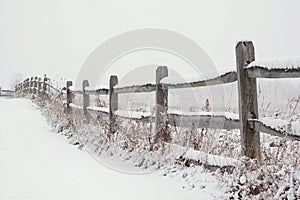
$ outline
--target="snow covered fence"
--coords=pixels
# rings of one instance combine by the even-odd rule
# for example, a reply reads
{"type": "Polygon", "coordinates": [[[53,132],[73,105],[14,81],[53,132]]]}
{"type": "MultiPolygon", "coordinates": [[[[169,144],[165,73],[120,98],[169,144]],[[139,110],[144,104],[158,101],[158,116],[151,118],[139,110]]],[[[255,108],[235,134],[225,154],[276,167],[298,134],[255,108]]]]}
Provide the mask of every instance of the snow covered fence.
{"type": "MultiPolygon", "coordinates": [[[[300,77],[300,59],[293,59],[293,63],[288,59],[278,64],[279,60],[273,60],[268,62],[262,61],[255,61],[255,56],[253,43],[250,41],[242,41],[237,43],[236,48],[236,54],[237,76],[238,86],[239,108],[240,131],[241,135],[241,140],[242,154],[243,154],[251,158],[260,157],[260,131],[279,136],[284,136],[288,135],[285,130],[281,131],[272,128],[266,124],[259,121],[258,105],[257,100],[257,87],[256,78],[296,78],[300,77]]],[[[289,138],[299,140],[299,136],[290,136],[289,138]]]]}
{"type": "Polygon", "coordinates": [[[10,90],[3,90],[0,86],[0,96],[14,96],[14,92],[16,91],[10,90]]]}
{"type": "MultiPolygon", "coordinates": [[[[110,132],[114,133],[117,127],[115,123],[117,117],[128,119],[149,121],[155,119],[156,134],[162,133],[163,135],[167,130],[167,124],[183,127],[208,128],[221,129],[240,129],[241,137],[242,154],[251,158],[260,157],[260,132],[264,132],[273,135],[298,140],[300,139],[300,133],[291,133],[287,130],[274,128],[275,127],[260,120],[258,111],[256,78],[300,78],[300,58],[286,59],[281,60],[275,59],[264,61],[255,61],[254,47],[251,41],[242,41],[236,44],[236,70],[227,71],[217,74],[212,74],[204,79],[193,76],[182,81],[176,78],[168,77],[168,71],[167,67],[163,66],[158,67],[156,71],[156,79],[155,83],[124,85],[118,84],[118,76],[110,76],[109,88],[102,88],[93,90],[89,88],[88,80],[84,80],[81,91],[72,89],[72,81],[67,81],[66,89],[67,101],[67,111],[70,112],[71,108],[83,110],[84,115],[87,121],[89,120],[89,112],[94,112],[108,117],[110,124],[110,132]],[[231,83],[236,81],[238,84],[239,108],[239,116],[229,113],[207,113],[191,112],[187,113],[179,112],[172,112],[168,111],[168,90],[181,88],[206,87],[214,85],[231,83]],[[155,113],[137,112],[118,110],[118,94],[125,93],[145,93],[148,92],[155,92],[156,100],[155,113]],[[109,108],[90,106],[89,95],[109,95],[109,108]],[[74,94],[83,96],[83,105],[75,105],[72,101],[74,94]]],[[[53,87],[44,80],[42,83],[33,78],[27,79],[22,83],[16,86],[16,93],[27,91],[35,93],[37,88],[41,88],[38,83],[43,84],[42,91],[46,91],[49,88],[53,87]]]]}
{"type": "Polygon", "coordinates": [[[15,87],[15,94],[18,95],[23,95],[28,93],[35,94],[46,94],[48,95],[52,92],[50,91],[59,92],[59,89],[58,89],[54,87],[50,84],[50,80],[45,74],[43,78],[37,76],[25,79],[22,83],[17,84],[15,87]]]}

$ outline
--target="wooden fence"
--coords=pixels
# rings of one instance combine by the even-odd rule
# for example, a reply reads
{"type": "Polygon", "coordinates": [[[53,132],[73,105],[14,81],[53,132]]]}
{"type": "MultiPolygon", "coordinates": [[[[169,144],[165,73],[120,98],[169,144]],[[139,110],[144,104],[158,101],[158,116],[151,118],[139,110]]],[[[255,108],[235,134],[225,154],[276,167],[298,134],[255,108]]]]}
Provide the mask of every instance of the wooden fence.
{"type": "Polygon", "coordinates": [[[11,97],[9,96],[14,96],[15,91],[11,90],[2,89],[0,86],[0,96],[6,96],[11,97]]]}
{"type": "Polygon", "coordinates": [[[0,96],[8,96],[6,97],[14,96],[15,91],[13,90],[9,90],[3,89],[5,90],[1,89],[1,86],[0,88],[0,96]]]}
{"type": "MultiPolygon", "coordinates": [[[[241,41],[236,46],[236,64],[237,70],[225,73],[209,79],[190,82],[175,83],[168,83],[165,78],[168,77],[168,69],[164,66],[159,66],[156,71],[156,80],[155,84],[150,83],[123,87],[118,85],[118,76],[111,76],[109,82],[109,87],[92,90],[88,88],[89,84],[88,80],[84,80],[82,84],[82,90],[72,90],[72,81],[67,81],[65,91],[67,112],[70,113],[72,109],[82,109],[86,120],[89,121],[91,111],[108,117],[110,122],[110,133],[116,132],[116,118],[122,118],[140,120],[147,122],[155,120],[155,128],[156,134],[165,133],[167,124],[185,127],[221,129],[240,129],[241,139],[242,154],[251,158],[255,158],[260,157],[260,132],[264,132],[276,136],[283,137],[287,137],[294,140],[300,140],[298,135],[289,134],[286,130],[279,130],[259,120],[257,97],[257,87],[256,78],[300,78],[300,67],[283,66],[272,70],[271,66],[252,65],[255,60],[254,47],[251,41],[241,41]],[[173,89],[199,87],[206,87],[214,85],[236,82],[238,83],[239,113],[239,117],[235,118],[221,113],[184,113],[168,112],[168,90],[173,89]],[[133,116],[127,115],[118,108],[118,94],[125,93],[146,93],[149,92],[155,92],[156,105],[155,106],[155,114],[136,112],[132,112],[133,116]],[[90,106],[90,95],[109,95],[109,108],[90,106]],[[75,95],[82,95],[83,105],[74,105],[72,97],[75,95]]],[[[34,93],[47,91],[47,86],[54,88],[47,83],[47,78],[42,79],[36,78],[26,79],[23,83],[16,86],[16,93],[22,93],[29,92],[34,93]]]]}
{"type": "Polygon", "coordinates": [[[59,89],[58,89],[54,87],[50,84],[49,79],[45,74],[44,77],[37,77],[37,76],[25,79],[22,83],[17,84],[15,87],[15,92],[17,95],[30,93],[33,94],[43,94],[48,95],[52,92],[50,91],[59,92],[59,89]]]}

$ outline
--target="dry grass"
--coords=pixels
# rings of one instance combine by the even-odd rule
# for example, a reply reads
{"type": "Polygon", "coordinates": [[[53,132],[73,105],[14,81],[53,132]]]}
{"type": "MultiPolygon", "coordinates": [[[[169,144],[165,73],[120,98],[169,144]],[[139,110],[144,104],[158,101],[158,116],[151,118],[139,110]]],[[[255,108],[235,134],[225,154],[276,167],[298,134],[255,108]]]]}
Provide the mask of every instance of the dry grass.
{"type": "MultiPolygon", "coordinates": [[[[68,137],[71,143],[76,145],[80,148],[86,148],[98,156],[104,153],[116,154],[121,155],[122,159],[127,160],[133,160],[136,166],[146,168],[152,168],[157,169],[165,167],[169,165],[174,165],[179,157],[187,148],[191,148],[208,153],[216,155],[220,155],[239,159],[239,163],[231,173],[219,170],[213,173],[219,178],[220,183],[228,185],[228,189],[229,196],[233,199],[295,199],[300,198],[300,168],[299,164],[300,152],[300,144],[297,142],[262,134],[261,149],[262,155],[261,160],[253,160],[240,156],[240,138],[239,131],[231,130],[221,130],[182,128],[171,126],[165,127],[169,135],[155,135],[153,130],[154,124],[137,121],[117,119],[118,131],[114,134],[110,136],[109,129],[109,124],[107,118],[95,114],[91,115],[91,120],[89,124],[85,123],[81,110],[73,110],[71,114],[66,114],[65,106],[61,97],[58,96],[50,101],[44,101],[36,98],[37,103],[43,107],[43,113],[55,131],[68,137]],[[184,147],[180,150],[174,150],[173,145],[184,147]]],[[[288,117],[293,120],[299,120],[299,116],[295,111],[300,97],[291,102],[292,105],[288,113],[288,117]]],[[[287,117],[286,114],[279,113],[277,117],[287,117]]]]}

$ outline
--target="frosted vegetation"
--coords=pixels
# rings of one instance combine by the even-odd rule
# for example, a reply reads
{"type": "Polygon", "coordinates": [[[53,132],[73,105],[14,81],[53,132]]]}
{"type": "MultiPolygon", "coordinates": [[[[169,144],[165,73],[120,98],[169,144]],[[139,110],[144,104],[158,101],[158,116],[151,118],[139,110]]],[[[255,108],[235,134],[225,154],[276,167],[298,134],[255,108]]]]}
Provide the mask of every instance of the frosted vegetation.
{"type": "MultiPolygon", "coordinates": [[[[107,159],[108,164],[110,157],[118,159],[126,166],[136,167],[145,171],[159,170],[162,175],[186,181],[184,187],[196,190],[201,190],[210,184],[203,185],[201,173],[208,173],[218,180],[220,190],[216,192],[216,198],[247,199],[295,199],[300,198],[300,168],[299,163],[300,153],[299,142],[290,140],[286,138],[280,138],[261,133],[261,159],[252,160],[240,155],[240,135],[238,130],[227,130],[184,128],[173,126],[167,126],[167,134],[156,136],[154,132],[154,121],[149,123],[131,120],[117,119],[118,130],[112,136],[109,132],[109,124],[107,118],[92,112],[90,123],[86,123],[80,109],[74,109],[69,117],[65,112],[64,95],[58,95],[49,102],[36,98],[36,102],[42,107],[42,111],[49,122],[54,131],[67,137],[72,145],[77,145],[79,149],[86,149],[94,156],[100,160],[107,159]]],[[[259,109],[260,117],[267,119],[287,122],[285,126],[300,123],[299,104],[300,96],[298,87],[299,83],[298,78],[293,80],[259,81],[258,86],[259,109]],[[287,85],[292,90],[286,90],[287,85]],[[286,81],[284,86],[281,81],[286,81]]],[[[227,112],[237,114],[236,89],[236,84],[228,84],[221,90],[226,92],[222,99],[224,106],[214,106],[214,102],[221,102],[216,97],[207,99],[201,96],[201,101],[193,107],[186,104],[184,108],[171,101],[170,110],[204,112],[219,111],[223,108],[227,112]]],[[[137,103],[125,97],[120,97],[121,107],[128,109],[129,101],[131,110],[138,111],[153,112],[153,108],[148,107],[149,102],[137,103]]],[[[92,105],[102,107],[104,111],[108,105],[107,99],[97,96],[91,99],[92,105]]],[[[220,88],[211,86],[210,93],[214,96],[220,88]]],[[[81,105],[81,97],[75,97],[74,105],[81,105]]],[[[124,170],[129,170],[125,166],[124,170]]]]}

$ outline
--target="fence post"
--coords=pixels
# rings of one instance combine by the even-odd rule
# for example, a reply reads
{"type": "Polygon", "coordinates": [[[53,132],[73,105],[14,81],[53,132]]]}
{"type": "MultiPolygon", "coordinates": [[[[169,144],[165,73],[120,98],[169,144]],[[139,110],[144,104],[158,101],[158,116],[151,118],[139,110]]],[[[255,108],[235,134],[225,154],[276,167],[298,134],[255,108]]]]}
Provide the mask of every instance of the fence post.
{"type": "Polygon", "coordinates": [[[156,137],[157,137],[161,134],[159,133],[165,134],[166,132],[167,113],[168,107],[168,91],[167,89],[163,89],[160,83],[160,82],[163,78],[168,76],[168,70],[166,66],[159,66],[156,70],[156,99],[155,118],[155,129],[156,137]]]}
{"type": "Polygon", "coordinates": [[[31,77],[30,80],[30,88],[29,89],[30,93],[32,93],[33,79],[33,77],[31,77]]]}
{"type": "Polygon", "coordinates": [[[22,89],[22,82],[18,84],[18,87],[16,92],[15,90],[15,95],[16,93],[19,94],[22,89]]]}
{"type": "Polygon", "coordinates": [[[41,78],[39,76],[38,81],[38,93],[42,92],[41,91],[41,78]]]}
{"type": "Polygon", "coordinates": [[[90,95],[86,94],[85,88],[89,86],[89,84],[88,80],[83,80],[82,84],[83,98],[83,113],[86,119],[87,123],[89,123],[89,113],[87,111],[87,107],[90,106],[90,101],[89,96],[90,95]]]}
{"type": "Polygon", "coordinates": [[[47,80],[46,74],[44,75],[43,84],[43,92],[45,95],[47,88],[46,82],[47,80]]]}
{"type": "Polygon", "coordinates": [[[239,110],[240,126],[241,142],[241,146],[242,154],[248,157],[253,158],[260,158],[260,134],[259,132],[252,123],[247,120],[250,119],[258,119],[257,89],[256,82],[256,78],[250,78],[247,74],[245,67],[250,63],[255,60],[254,46],[251,41],[242,41],[237,44],[236,49],[236,59],[238,82],[239,110]]]}
{"type": "Polygon", "coordinates": [[[72,94],[70,89],[69,88],[71,85],[72,87],[72,81],[67,81],[66,85],[66,89],[67,103],[66,107],[67,109],[67,113],[70,113],[71,109],[70,105],[72,102],[72,94]]]}
{"type": "Polygon", "coordinates": [[[26,87],[25,94],[26,94],[30,91],[28,90],[29,88],[29,78],[28,78],[24,81],[26,81],[26,87]]]}
{"type": "Polygon", "coordinates": [[[37,81],[38,79],[35,75],[34,80],[34,94],[36,94],[37,88],[37,81]]]}
{"type": "Polygon", "coordinates": [[[27,91],[27,79],[25,79],[23,85],[24,85],[23,92],[23,96],[27,91]]]}
{"type": "Polygon", "coordinates": [[[23,85],[21,93],[22,91],[22,95],[24,95],[26,87],[26,78],[23,82],[23,85]]]}
{"type": "Polygon", "coordinates": [[[113,75],[111,77],[110,75],[109,86],[109,114],[110,128],[110,132],[111,134],[115,133],[117,128],[116,125],[116,116],[114,114],[115,111],[118,110],[118,94],[113,91],[113,87],[118,84],[118,77],[113,75]]]}

